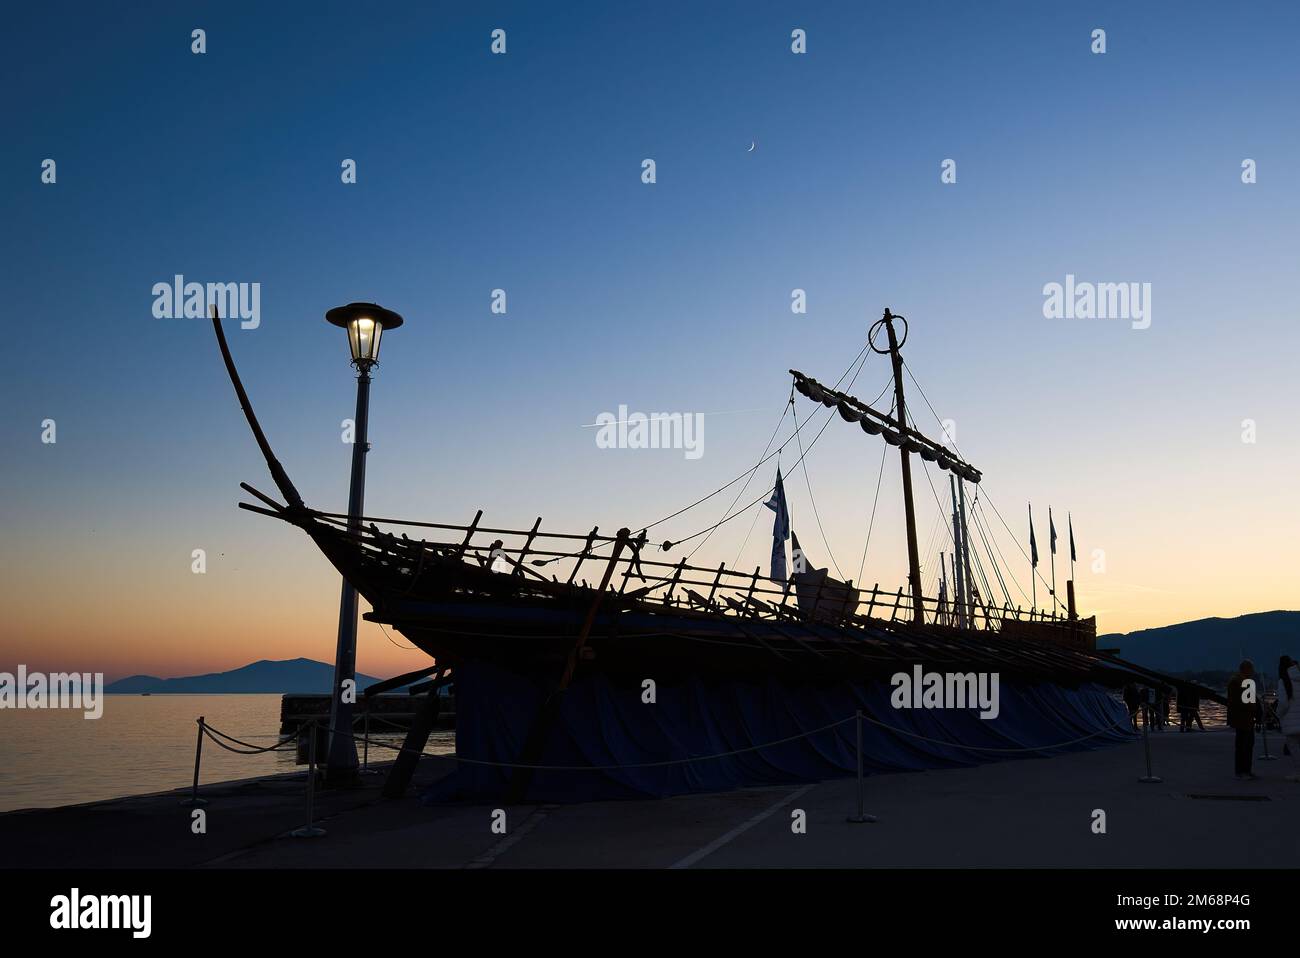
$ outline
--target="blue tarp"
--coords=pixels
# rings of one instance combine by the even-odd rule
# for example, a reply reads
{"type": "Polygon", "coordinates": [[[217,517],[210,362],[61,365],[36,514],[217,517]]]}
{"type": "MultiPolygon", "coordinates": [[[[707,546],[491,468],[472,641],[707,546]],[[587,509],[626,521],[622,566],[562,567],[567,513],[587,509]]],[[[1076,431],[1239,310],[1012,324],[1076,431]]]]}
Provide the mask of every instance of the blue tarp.
{"type": "MultiPolygon", "coordinates": [[[[1126,709],[1103,686],[1090,685],[1072,689],[1052,684],[1023,685],[1001,681],[999,717],[981,720],[977,709],[894,709],[887,682],[792,685],[773,678],[763,683],[690,680],[674,686],[658,686],[656,703],[643,705],[640,688],[617,687],[601,674],[578,677],[564,695],[537,765],[581,768],[535,771],[526,797],[531,801],[559,802],[652,797],[843,777],[856,773],[855,722],[851,720],[813,734],[806,734],[863,711],[864,770],[869,774],[974,765],[1003,759],[1036,757],[1130,740],[1126,709]],[[1050,751],[973,751],[963,745],[991,749],[1029,749],[1060,746],[1050,751]]],[[[481,661],[457,665],[457,756],[503,766],[521,761],[525,741],[542,705],[546,682],[481,661]]],[[[428,802],[497,800],[503,796],[513,771],[507,767],[461,762],[450,776],[437,782],[423,797],[428,802]]]]}

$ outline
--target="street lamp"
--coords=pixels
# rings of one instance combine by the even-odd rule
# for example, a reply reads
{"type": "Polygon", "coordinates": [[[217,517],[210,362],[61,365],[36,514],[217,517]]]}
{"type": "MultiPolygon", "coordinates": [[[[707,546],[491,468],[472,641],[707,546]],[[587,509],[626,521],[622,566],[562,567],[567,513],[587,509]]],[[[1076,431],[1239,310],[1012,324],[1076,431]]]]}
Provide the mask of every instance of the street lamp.
{"type": "MultiPolygon", "coordinates": [[[[370,371],[377,363],[382,332],[403,324],[401,315],[371,303],[352,303],[326,312],[326,321],[347,330],[352,363],[356,366],[358,386],[348,510],[348,531],[359,534],[363,510],[368,422],[370,371]]],[[[331,784],[345,784],[356,779],[358,763],[353,731],[353,703],[345,698],[345,683],[350,683],[355,699],[355,661],[358,602],[356,589],[344,578],[342,586],[332,697],[326,781],[331,784]]]]}

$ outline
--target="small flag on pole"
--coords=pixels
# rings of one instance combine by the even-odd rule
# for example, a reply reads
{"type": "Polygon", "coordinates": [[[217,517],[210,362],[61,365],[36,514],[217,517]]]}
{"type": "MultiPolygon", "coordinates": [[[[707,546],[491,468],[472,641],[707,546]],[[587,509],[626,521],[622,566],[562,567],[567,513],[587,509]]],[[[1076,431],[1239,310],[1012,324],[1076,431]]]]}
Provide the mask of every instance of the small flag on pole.
{"type": "Polygon", "coordinates": [[[1031,566],[1036,568],[1038,561],[1038,552],[1033,528],[1032,517],[1032,504],[1029,507],[1029,528],[1030,538],[1031,566]]]}
{"type": "Polygon", "coordinates": [[[1068,531],[1070,551],[1070,559],[1072,563],[1078,560],[1077,559],[1075,545],[1072,528],[1072,518],[1068,512],[1067,514],[1068,531]]]}
{"type": "Polygon", "coordinates": [[[1051,507],[1049,505],[1049,521],[1050,543],[1050,551],[1052,555],[1057,554],[1057,536],[1052,515],[1051,507]]]}
{"type": "Polygon", "coordinates": [[[787,574],[785,550],[785,541],[790,538],[790,522],[781,473],[778,467],[775,485],[772,496],[764,505],[775,512],[770,576],[773,581],[783,582],[787,581],[787,574]]]}

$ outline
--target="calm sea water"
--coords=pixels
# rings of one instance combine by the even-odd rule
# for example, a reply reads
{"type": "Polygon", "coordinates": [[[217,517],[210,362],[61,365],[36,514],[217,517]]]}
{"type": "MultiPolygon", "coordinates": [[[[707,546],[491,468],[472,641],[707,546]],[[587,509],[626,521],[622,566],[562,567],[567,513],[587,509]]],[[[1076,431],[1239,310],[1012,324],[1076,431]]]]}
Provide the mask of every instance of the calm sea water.
{"type": "MultiPolygon", "coordinates": [[[[201,714],[213,727],[257,746],[271,745],[279,736],[280,695],[106,695],[102,718],[87,721],[80,710],[0,710],[0,810],[66,805],[188,786],[192,782],[197,718],[201,714]]],[[[234,754],[217,747],[210,739],[204,741],[200,784],[296,770],[293,750],[255,755],[234,754]]],[[[427,752],[447,755],[454,751],[454,731],[434,731],[427,752]]],[[[371,747],[372,761],[388,761],[396,754],[388,749],[371,747]]],[[[372,732],[372,740],[397,745],[402,733],[381,736],[372,732]]]]}

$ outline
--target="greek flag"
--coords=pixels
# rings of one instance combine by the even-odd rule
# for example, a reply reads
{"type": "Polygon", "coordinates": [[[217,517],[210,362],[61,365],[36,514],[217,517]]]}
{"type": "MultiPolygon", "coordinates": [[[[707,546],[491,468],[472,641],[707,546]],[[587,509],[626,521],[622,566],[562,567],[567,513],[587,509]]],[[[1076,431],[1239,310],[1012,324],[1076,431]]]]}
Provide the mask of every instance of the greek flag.
{"type": "Polygon", "coordinates": [[[788,580],[785,551],[785,541],[790,538],[790,521],[781,473],[778,466],[775,484],[772,496],[764,505],[775,512],[770,576],[772,580],[782,582],[788,580]]]}

